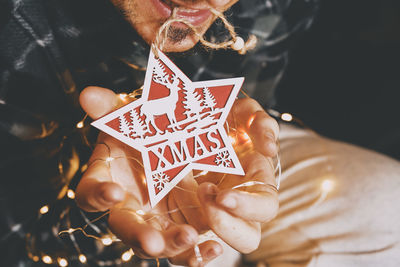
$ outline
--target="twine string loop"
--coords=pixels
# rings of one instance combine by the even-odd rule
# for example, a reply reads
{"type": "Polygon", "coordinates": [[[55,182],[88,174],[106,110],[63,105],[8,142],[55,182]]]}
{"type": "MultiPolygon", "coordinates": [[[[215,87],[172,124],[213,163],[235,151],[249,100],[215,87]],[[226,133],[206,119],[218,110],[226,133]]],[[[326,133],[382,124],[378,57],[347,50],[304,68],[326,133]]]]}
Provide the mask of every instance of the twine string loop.
{"type": "Polygon", "coordinates": [[[153,53],[158,56],[157,48],[161,51],[163,51],[165,47],[165,44],[168,38],[168,34],[172,23],[177,22],[183,23],[189,27],[192,31],[199,39],[200,43],[204,46],[208,48],[217,50],[220,49],[227,49],[229,48],[237,51],[239,54],[244,55],[250,50],[255,48],[257,43],[257,39],[255,35],[250,35],[246,42],[239,36],[237,34],[234,27],[226,18],[223,13],[213,8],[210,8],[210,11],[218,18],[222,21],[225,27],[229,33],[231,38],[229,40],[217,43],[214,43],[205,39],[203,34],[200,33],[195,26],[188,21],[184,19],[176,17],[176,8],[175,8],[170,18],[160,27],[153,44],[152,45],[153,53]]]}

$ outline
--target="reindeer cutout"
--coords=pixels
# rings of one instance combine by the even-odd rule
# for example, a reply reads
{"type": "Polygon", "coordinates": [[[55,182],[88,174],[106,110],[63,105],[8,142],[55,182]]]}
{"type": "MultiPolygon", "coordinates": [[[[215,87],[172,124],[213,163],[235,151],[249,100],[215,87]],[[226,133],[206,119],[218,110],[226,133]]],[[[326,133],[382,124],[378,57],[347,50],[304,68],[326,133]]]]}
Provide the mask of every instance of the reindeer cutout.
{"type": "Polygon", "coordinates": [[[143,104],[140,109],[140,116],[146,115],[145,122],[147,126],[147,129],[150,133],[150,122],[158,134],[163,134],[166,132],[159,129],[155,122],[155,116],[158,116],[166,114],[171,125],[173,130],[181,130],[180,126],[176,126],[177,122],[175,115],[175,111],[178,100],[178,91],[182,89],[179,86],[180,80],[174,73],[171,78],[165,71],[165,70],[158,59],[157,62],[158,64],[155,65],[153,75],[154,73],[153,80],[154,82],[162,85],[169,89],[170,93],[167,97],[162,98],[148,101],[143,104]]]}

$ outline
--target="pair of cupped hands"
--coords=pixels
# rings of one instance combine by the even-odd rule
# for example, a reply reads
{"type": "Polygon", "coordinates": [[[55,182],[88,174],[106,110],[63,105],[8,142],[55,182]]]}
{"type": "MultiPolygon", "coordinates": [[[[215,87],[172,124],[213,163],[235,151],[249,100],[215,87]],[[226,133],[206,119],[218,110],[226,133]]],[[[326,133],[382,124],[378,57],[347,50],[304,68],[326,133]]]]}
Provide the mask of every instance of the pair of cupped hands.
{"type": "MultiPolygon", "coordinates": [[[[200,234],[211,230],[233,248],[243,253],[249,253],[258,247],[261,236],[261,223],[269,221],[276,216],[278,209],[278,202],[273,164],[272,159],[278,152],[277,140],[279,129],[277,122],[267,114],[257,102],[251,98],[237,99],[228,115],[228,124],[235,127],[239,138],[234,147],[246,176],[211,173],[194,178],[195,173],[190,173],[163,199],[152,210],[149,202],[140,152],[104,133],[99,133],[98,142],[89,161],[89,166],[76,189],[76,199],[79,206],[89,212],[94,212],[110,210],[109,225],[114,234],[126,244],[132,248],[136,255],[143,258],[168,258],[173,264],[199,266],[194,247],[198,242],[200,234]],[[250,181],[262,182],[245,187],[233,188],[250,181]],[[110,156],[115,159],[110,163],[104,162],[110,156]],[[144,215],[135,213],[139,210],[144,211],[144,215]],[[240,136],[248,136],[247,140],[240,136]]],[[[112,90],[98,87],[88,87],[80,94],[80,103],[82,107],[92,119],[97,119],[125,104],[112,90]]],[[[223,253],[221,245],[217,241],[209,240],[198,245],[202,258],[201,264],[205,264],[223,253]]]]}

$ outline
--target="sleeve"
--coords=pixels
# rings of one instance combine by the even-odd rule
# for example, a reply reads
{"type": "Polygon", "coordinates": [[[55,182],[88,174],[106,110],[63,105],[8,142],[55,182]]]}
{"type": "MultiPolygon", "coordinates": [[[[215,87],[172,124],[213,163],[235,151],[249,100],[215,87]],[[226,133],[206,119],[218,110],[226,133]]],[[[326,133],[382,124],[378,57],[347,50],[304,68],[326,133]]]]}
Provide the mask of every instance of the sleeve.
{"type": "Polygon", "coordinates": [[[63,63],[51,30],[46,21],[40,1],[22,1],[0,0],[0,205],[1,209],[0,222],[0,247],[6,257],[1,257],[0,266],[14,266],[15,262],[22,258],[21,253],[26,257],[23,240],[34,220],[40,207],[57,199],[59,193],[76,173],[78,157],[74,152],[73,141],[65,139],[66,134],[74,120],[74,108],[70,101],[73,84],[63,63]]]}

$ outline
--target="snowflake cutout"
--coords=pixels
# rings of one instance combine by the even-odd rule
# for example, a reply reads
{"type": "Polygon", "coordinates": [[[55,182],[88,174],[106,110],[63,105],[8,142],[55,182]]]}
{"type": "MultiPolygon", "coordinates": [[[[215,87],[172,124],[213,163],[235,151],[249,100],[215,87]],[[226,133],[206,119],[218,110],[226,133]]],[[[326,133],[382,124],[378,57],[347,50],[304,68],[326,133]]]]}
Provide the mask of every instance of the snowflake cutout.
{"type": "Polygon", "coordinates": [[[225,151],[219,152],[216,157],[215,159],[215,163],[219,166],[228,167],[230,167],[231,163],[230,156],[229,158],[229,153],[226,149],[225,151]]]}
{"type": "Polygon", "coordinates": [[[160,190],[164,189],[165,185],[169,183],[170,181],[170,177],[164,173],[163,172],[159,172],[154,174],[153,175],[154,186],[159,190],[160,190]]]}

